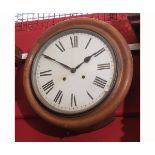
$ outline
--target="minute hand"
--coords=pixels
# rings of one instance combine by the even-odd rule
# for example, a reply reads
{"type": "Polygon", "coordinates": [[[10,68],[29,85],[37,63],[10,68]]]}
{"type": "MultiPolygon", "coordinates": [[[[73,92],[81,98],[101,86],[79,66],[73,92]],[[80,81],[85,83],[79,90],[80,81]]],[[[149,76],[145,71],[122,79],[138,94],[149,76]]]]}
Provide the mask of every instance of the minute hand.
{"type": "Polygon", "coordinates": [[[52,60],[58,63],[67,69],[69,69],[71,71],[73,69],[68,66],[52,58],[44,54],[43,55],[44,57],[48,59],[52,60]]]}

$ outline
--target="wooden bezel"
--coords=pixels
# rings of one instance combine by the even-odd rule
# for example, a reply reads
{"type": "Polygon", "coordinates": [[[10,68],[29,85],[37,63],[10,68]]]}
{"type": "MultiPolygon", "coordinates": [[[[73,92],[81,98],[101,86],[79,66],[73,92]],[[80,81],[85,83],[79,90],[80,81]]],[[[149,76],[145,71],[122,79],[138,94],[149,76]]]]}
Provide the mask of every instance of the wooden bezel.
{"type": "Polygon", "coordinates": [[[63,128],[72,130],[77,131],[85,130],[93,127],[103,122],[115,111],[118,106],[124,99],[129,89],[132,79],[133,69],[133,65],[131,53],[127,44],[123,36],[114,27],[107,23],[95,19],[82,17],[84,18],[79,18],[67,20],[58,24],[47,30],[33,46],[30,51],[26,61],[24,69],[23,82],[25,93],[29,103],[36,113],[44,119],[56,126],[63,128]],[[104,100],[104,104],[102,103],[89,112],[82,115],[75,116],[69,117],[64,117],[63,115],[59,115],[49,110],[40,104],[34,93],[32,89],[31,82],[31,70],[34,58],[41,47],[53,36],[57,34],[66,30],[72,29],[74,28],[78,28],[90,30],[96,32],[102,36],[110,43],[114,50],[117,58],[118,63],[117,72],[117,79],[114,87],[110,95],[104,100]]]}

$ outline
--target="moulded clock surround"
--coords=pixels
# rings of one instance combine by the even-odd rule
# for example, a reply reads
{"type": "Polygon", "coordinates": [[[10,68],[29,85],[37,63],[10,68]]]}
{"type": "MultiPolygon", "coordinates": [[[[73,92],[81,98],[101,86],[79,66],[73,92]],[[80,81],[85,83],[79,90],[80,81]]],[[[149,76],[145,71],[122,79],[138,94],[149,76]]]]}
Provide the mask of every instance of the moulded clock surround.
{"type": "Polygon", "coordinates": [[[101,21],[89,18],[77,18],[73,19],[67,20],[58,24],[47,30],[33,46],[30,51],[26,61],[24,69],[23,82],[25,93],[29,103],[32,107],[42,118],[56,126],[76,131],[90,129],[94,127],[102,122],[106,121],[109,116],[113,113],[125,97],[129,89],[132,79],[133,69],[133,65],[131,53],[127,44],[125,40],[121,34],[111,25],[101,21]],[[83,29],[92,31],[102,36],[107,40],[114,50],[116,56],[117,62],[117,78],[114,86],[110,94],[98,105],[90,110],[80,114],[76,115],[70,115],[72,116],[61,115],[50,110],[42,105],[34,92],[32,87],[31,78],[32,68],[34,60],[38,52],[41,48],[49,39],[58,34],[64,31],[70,30],[73,29],[83,29]]]}

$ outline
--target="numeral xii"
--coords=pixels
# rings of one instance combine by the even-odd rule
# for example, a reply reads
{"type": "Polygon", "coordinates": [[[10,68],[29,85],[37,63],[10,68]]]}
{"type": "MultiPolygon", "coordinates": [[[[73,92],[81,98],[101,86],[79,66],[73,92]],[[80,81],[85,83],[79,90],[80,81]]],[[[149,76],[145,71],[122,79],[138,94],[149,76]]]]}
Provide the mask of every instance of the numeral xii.
{"type": "Polygon", "coordinates": [[[78,36],[72,36],[74,37],[70,37],[71,44],[72,48],[77,48],[78,46],[78,36]]]}

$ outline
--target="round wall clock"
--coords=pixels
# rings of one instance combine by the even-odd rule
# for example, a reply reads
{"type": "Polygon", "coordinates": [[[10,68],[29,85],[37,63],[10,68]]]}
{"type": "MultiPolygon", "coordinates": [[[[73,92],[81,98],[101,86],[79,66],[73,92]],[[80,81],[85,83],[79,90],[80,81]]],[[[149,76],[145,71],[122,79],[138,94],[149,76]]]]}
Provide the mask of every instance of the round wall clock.
{"type": "Polygon", "coordinates": [[[64,21],[54,26],[44,33],[39,40],[35,43],[30,51],[25,65],[23,81],[25,93],[29,102],[32,107],[42,118],[59,127],[76,131],[87,130],[99,125],[108,119],[125,97],[131,84],[133,68],[131,52],[123,36],[113,27],[111,25],[104,22],[88,18],[77,18],[64,21]]]}

